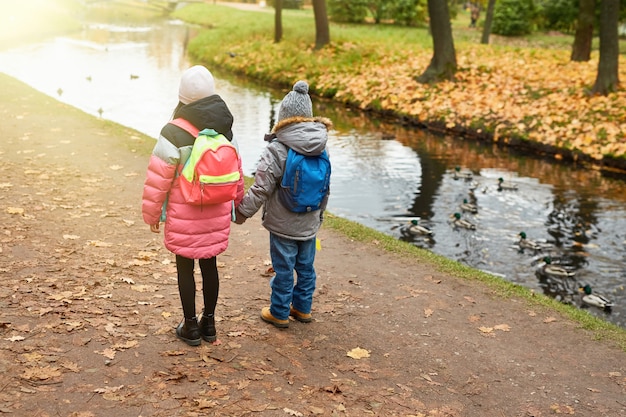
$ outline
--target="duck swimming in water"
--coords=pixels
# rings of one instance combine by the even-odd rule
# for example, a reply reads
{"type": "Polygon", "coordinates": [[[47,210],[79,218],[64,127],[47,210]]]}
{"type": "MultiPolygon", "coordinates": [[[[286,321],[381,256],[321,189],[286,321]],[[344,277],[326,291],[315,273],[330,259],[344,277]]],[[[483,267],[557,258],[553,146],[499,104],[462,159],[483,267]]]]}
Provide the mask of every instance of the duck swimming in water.
{"type": "Polygon", "coordinates": [[[501,176],[498,180],[498,191],[507,190],[518,190],[518,185],[514,183],[505,181],[501,176]]]}
{"type": "Polygon", "coordinates": [[[462,179],[469,180],[473,179],[473,174],[471,171],[467,170],[462,171],[460,166],[456,166],[453,175],[454,179],[462,179]]]}
{"type": "Polygon", "coordinates": [[[433,234],[432,230],[431,230],[427,227],[420,224],[418,220],[412,219],[407,226],[403,227],[402,231],[412,235],[425,235],[429,236],[433,234]]]}
{"type": "Polygon", "coordinates": [[[544,275],[549,278],[557,278],[559,279],[572,278],[575,276],[575,272],[560,265],[552,264],[552,259],[548,256],[543,257],[544,265],[540,268],[540,272],[544,275]]]}
{"type": "Polygon", "coordinates": [[[518,242],[518,246],[523,250],[524,249],[528,249],[536,251],[541,251],[543,246],[539,243],[535,241],[528,239],[526,233],[523,231],[519,233],[520,238],[518,242]]]}
{"type": "Polygon", "coordinates": [[[453,217],[452,224],[456,227],[464,228],[470,230],[474,230],[476,229],[476,225],[466,220],[461,218],[461,214],[457,212],[453,214],[452,219],[453,217]]]}
{"type": "Polygon", "coordinates": [[[589,284],[579,285],[579,291],[583,293],[581,300],[585,304],[591,306],[597,307],[604,310],[609,310],[614,305],[612,301],[605,296],[594,292],[589,284]]]}
{"type": "Polygon", "coordinates": [[[468,201],[467,199],[464,199],[462,205],[461,203],[460,208],[464,211],[472,213],[477,213],[478,211],[478,209],[476,205],[469,202],[468,201]]]}

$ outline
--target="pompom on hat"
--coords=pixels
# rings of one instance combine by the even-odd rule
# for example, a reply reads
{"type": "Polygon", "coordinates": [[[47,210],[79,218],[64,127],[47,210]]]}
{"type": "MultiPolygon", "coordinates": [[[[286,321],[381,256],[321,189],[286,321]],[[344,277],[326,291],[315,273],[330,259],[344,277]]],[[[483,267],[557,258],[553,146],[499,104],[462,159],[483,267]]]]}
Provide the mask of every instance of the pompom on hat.
{"type": "Polygon", "coordinates": [[[310,97],[308,94],[309,86],[305,81],[300,80],[295,83],[292,90],[284,98],[280,106],[278,114],[278,121],[292,117],[304,117],[308,118],[313,117],[312,104],[310,97]]]}
{"type": "Polygon", "coordinates": [[[185,105],[215,94],[215,84],[214,79],[210,71],[202,65],[195,65],[186,70],[182,75],[179,87],[179,100],[185,105]]]}

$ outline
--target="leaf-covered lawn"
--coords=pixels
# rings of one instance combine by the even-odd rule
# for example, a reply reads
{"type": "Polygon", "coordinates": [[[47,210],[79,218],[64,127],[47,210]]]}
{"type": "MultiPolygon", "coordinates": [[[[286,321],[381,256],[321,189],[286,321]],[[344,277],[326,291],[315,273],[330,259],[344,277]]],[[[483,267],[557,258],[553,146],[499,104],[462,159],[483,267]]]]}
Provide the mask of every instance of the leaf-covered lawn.
{"type": "MultiPolygon", "coordinates": [[[[320,51],[313,51],[314,31],[309,17],[300,14],[283,16],[285,33],[280,44],[273,43],[273,14],[236,11],[234,15],[217,7],[204,5],[193,7],[195,22],[204,22],[202,10],[211,10],[211,29],[203,32],[190,44],[190,53],[209,66],[217,65],[230,71],[289,88],[297,79],[306,79],[315,93],[362,108],[389,112],[427,124],[435,123],[454,130],[492,135],[495,141],[506,142],[513,138],[536,142],[588,155],[597,160],[605,157],[626,158],[626,89],[622,86],[619,91],[606,97],[587,95],[595,80],[598,62],[598,52],[594,51],[590,62],[570,62],[570,50],[493,45],[462,41],[456,44],[458,71],[455,81],[429,85],[419,84],[414,80],[428,65],[432,57],[432,46],[424,47],[424,29],[404,29],[405,35],[401,37],[399,28],[388,32],[380,31],[380,39],[363,29],[331,24],[331,45],[320,51]],[[254,24],[240,24],[252,14],[256,16],[254,24]],[[228,29],[237,30],[235,35],[223,37],[228,29]],[[415,39],[406,36],[407,31],[413,31],[415,39]],[[232,18],[222,20],[221,13],[232,18]]],[[[619,80],[626,80],[626,57],[621,55],[619,80]]]]}

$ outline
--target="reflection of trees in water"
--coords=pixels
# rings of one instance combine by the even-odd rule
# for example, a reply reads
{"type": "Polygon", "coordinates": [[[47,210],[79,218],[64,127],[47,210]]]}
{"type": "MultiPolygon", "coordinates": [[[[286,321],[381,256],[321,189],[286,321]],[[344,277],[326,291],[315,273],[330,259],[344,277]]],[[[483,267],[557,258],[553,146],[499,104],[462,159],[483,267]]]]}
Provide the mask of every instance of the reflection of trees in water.
{"type": "Polygon", "coordinates": [[[598,203],[592,196],[572,193],[572,191],[554,190],[553,208],[546,220],[547,232],[553,237],[555,246],[563,250],[564,263],[570,264],[578,268],[587,263],[586,254],[582,248],[592,240],[598,232],[597,226],[598,222],[597,212],[599,208],[598,203]]]}
{"type": "Polygon", "coordinates": [[[537,178],[543,183],[548,183],[560,188],[569,188],[573,183],[579,188],[592,189],[610,199],[618,201],[626,201],[625,183],[626,175],[606,173],[569,164],[560,164],[551,159],[530,156],[517,150],[491,143],[487,143],[450,136],[438,135],[417,127],[408,127],[377,118],[373,114],[342,106],[332,105],[326,102],[314,99],[315,113],[330,117],[338,131],[352,131],[374,133],[378,132],[382,135],[393,137],[401,143],[417,151],[421,158],[424,153],[438,156],[447,169],[452,169],[458,165],[469,169],[477,173],[483,168],[497,169],[516,173],[520,176],[537,178]]]}

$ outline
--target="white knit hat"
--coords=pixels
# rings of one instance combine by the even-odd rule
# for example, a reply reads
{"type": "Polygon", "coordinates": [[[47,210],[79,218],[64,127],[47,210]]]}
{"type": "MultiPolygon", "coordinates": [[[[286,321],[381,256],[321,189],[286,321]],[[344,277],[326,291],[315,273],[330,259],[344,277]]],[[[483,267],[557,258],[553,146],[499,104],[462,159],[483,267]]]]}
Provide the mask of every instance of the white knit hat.
{"type": "Polygon", "coordinates": [[[184,104],[188,104],[198,100],[215,94],[215,86],[214,79],[210,71],[202,65],[195,65],[185,71],[182,75],[179,87],[179,100],[184,104]]]}
{"type": "Polygon", "coordinates": [[[295,83],[292,90],[284,98],[280,106],[278,116],[278,121],[288,118],[297,116],[304,117],[313,117],[312,104],[311,100],[308,94],[309,86],[305,81],[300,80],[295,83]]]}

